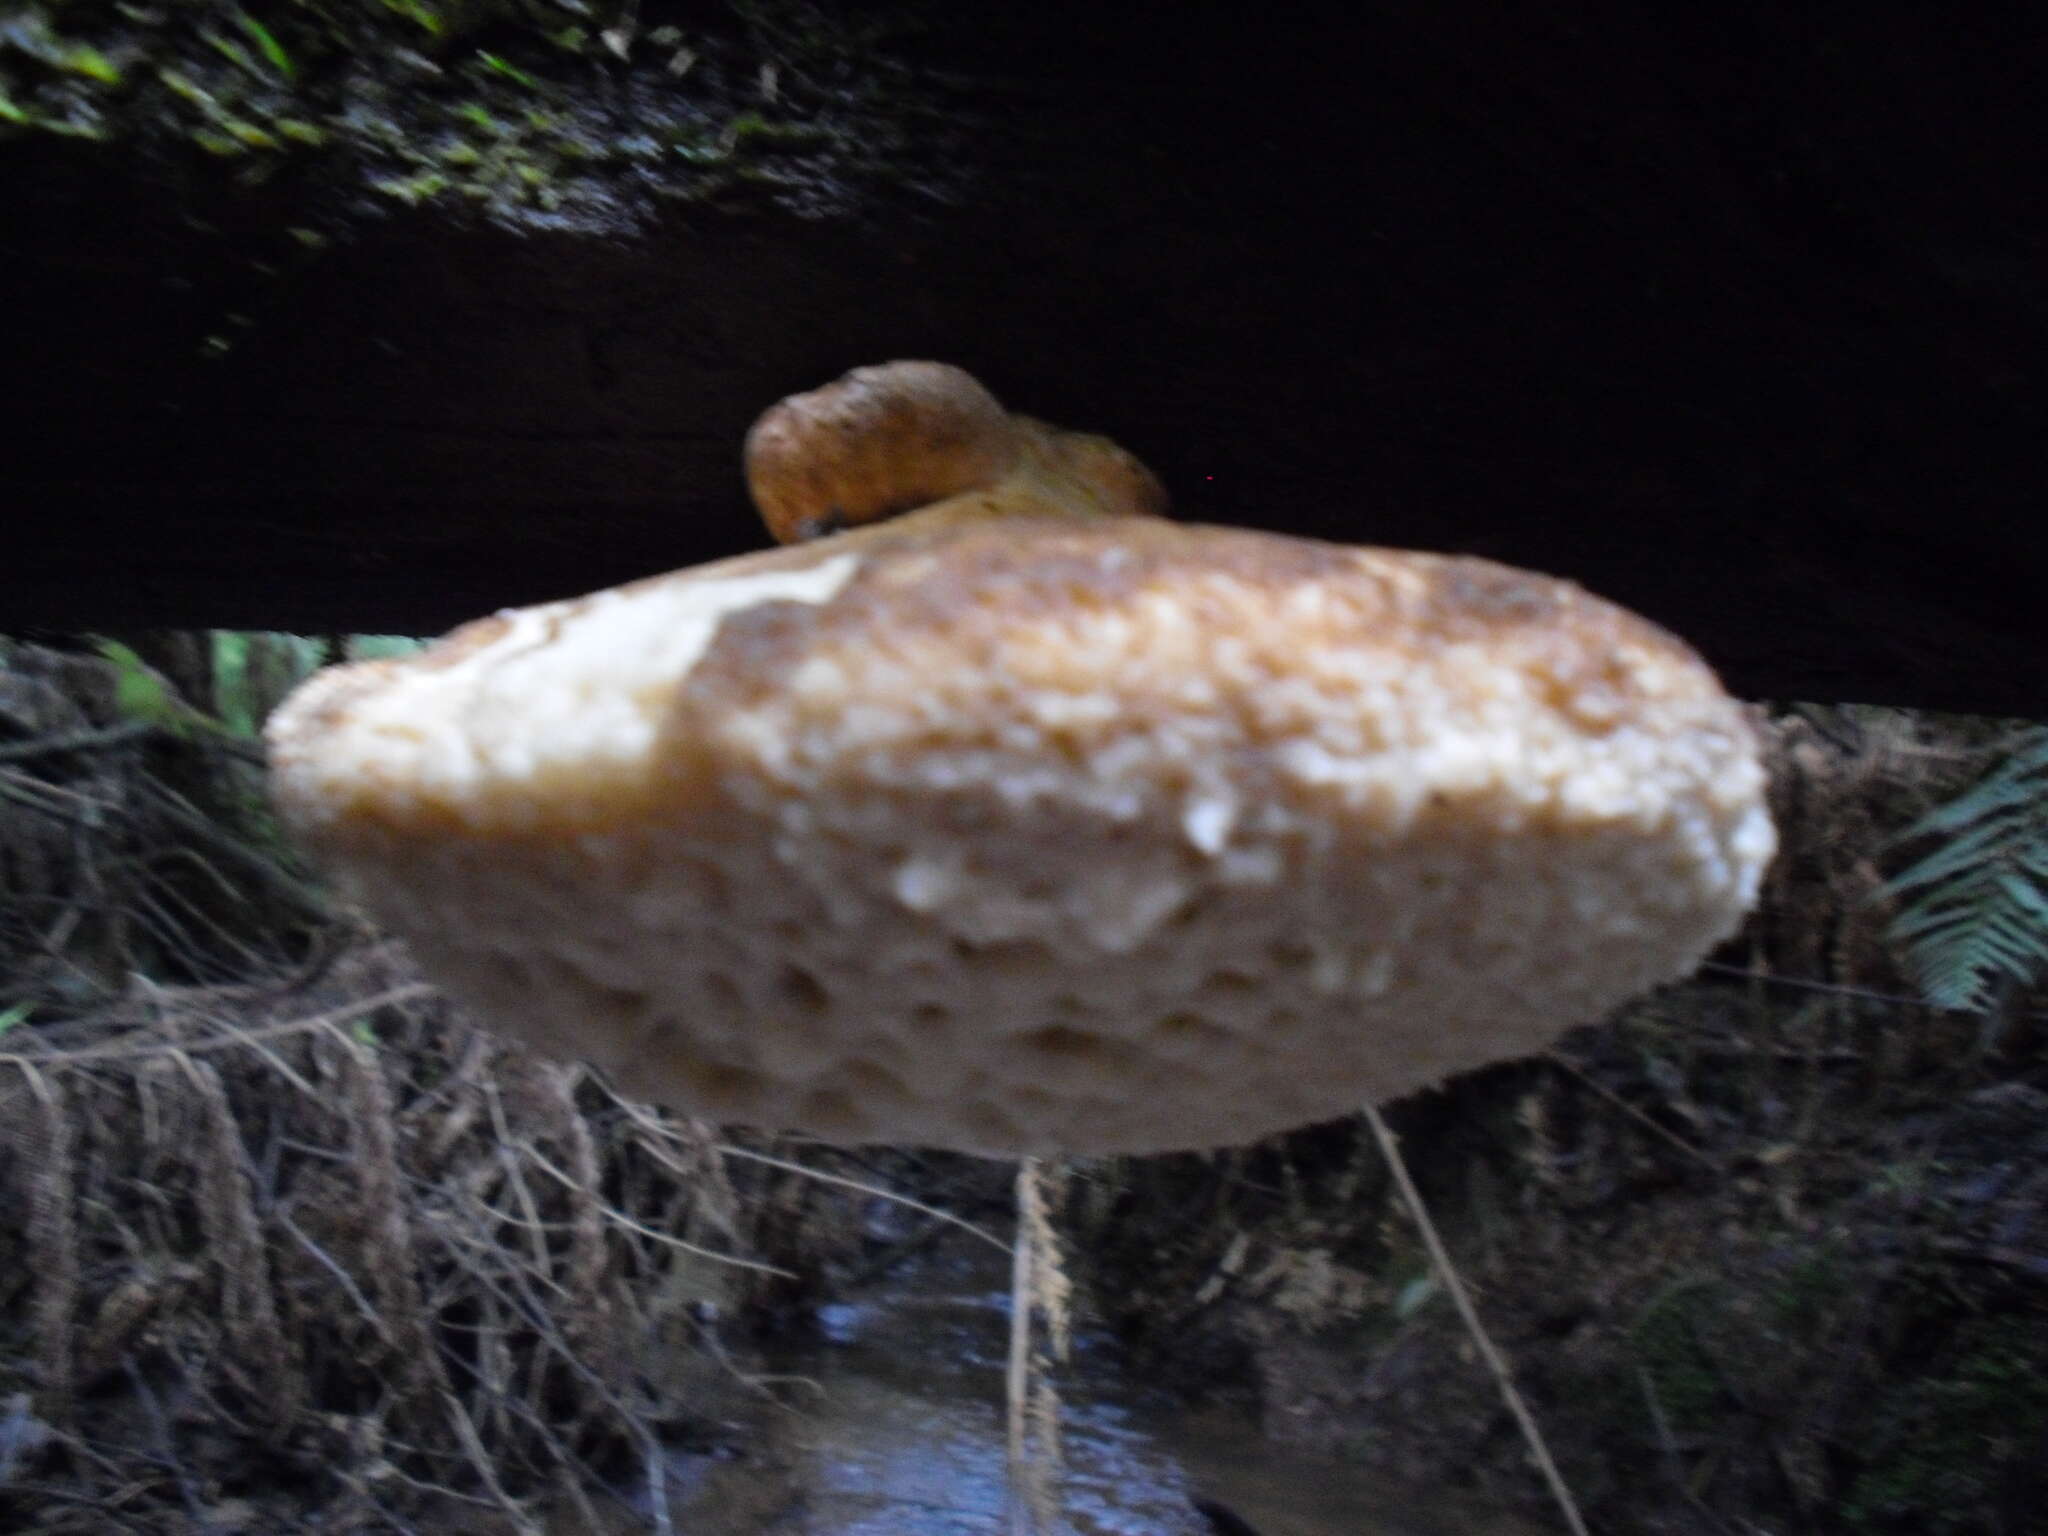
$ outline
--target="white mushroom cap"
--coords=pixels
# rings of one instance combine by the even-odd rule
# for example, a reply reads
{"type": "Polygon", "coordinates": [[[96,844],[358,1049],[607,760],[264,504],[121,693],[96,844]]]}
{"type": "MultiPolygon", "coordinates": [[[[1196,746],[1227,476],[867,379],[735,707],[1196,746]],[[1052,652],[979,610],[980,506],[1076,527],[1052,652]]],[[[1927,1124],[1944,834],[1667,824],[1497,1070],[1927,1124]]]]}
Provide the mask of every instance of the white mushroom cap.
{"type": "Polygon", "coordinates": [[[286,818],[483,1018],[551,1052],[596,1060],[632,1091],[704,1116],[850,1141],[921,1143],[985,1153],[1158,1151],[1247,1141],[1531,1051],[1694,964],[1749,908],[1774,845],[1753,731],[1703,663],[1667,633],[1566,583],[1493,564],[1158,521],[1052,516],[1037,485],[1006,517],[1000,484],[966,517],[956,501],[876,526],[469,624],[419,656],[323,672],[278,711],[270,730],[277,801],[286,818]]]}

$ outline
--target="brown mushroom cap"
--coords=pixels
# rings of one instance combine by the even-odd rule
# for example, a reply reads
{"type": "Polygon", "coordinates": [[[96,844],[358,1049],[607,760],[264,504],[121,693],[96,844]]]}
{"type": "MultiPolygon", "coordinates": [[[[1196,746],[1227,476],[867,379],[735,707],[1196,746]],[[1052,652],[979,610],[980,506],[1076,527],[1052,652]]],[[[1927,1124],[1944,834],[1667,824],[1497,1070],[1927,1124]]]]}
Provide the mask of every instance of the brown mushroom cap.
{"type": "Polygon", "coordinates": [[[853,370],[828,386],[787,398],[761,415],[747,436],[744,456],[749,489],[773,537],[788,544],[877,520],[997,482],[1014,468],[1023,452],[1023,436],[996,399],[966,371],[934,361],[901,361],[853,370]]]}
{"type": "Polygon", "coordinates": [[[1143,463],[1106,438],[1065,431],[1025,417],[1012,417],[976,379],[957,367],[930,361],[898,361],[855,369],[821,389],[788,397],[761,415],[747,436],[744,458],[749,489],[769,531],[779,543],[797,543],[981,491],[984,510],[1052,510],[1067,515],[1164,515],[1166,493],[1143,463]]]}
{"type": "Polygon", "coordinates": [[[1750,906],[1773,845],[1754,733],[1708,669],[1671,635],[1565,582],[1470,559],[1355,548],[1222,528],[1051,516],[1036,490],[1004,517],[1000,488],[971,518],[946,508],[468,625],[419,656],[323,672],[280,709],[269,731],[280,810],[455,992],[546,1051],[596,1060],[631,1090],[693,1113],[846,1141],[922,1143],[993,1154],[1152,1151],[1240,1142],[1408,1092],[1464,1069],[1529,1052],[1694,964],[1750,906]]]}

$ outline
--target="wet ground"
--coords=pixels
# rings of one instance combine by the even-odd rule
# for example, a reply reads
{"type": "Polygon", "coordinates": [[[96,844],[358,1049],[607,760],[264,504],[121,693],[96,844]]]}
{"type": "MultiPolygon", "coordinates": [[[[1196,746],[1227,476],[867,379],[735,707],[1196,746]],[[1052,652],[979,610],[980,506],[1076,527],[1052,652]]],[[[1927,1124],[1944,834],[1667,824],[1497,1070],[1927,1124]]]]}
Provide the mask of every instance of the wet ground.
{"type": "MultiPolygon", "coordinates": [[[[789,1437],[798,1456],[793,1472],[805,1495],[803,1517],[787,1529],[813,1536],[939,1536],[1004,1528],[1005,1482],[1003,1387],[1008,1321],[1007,1273],[998,1254],[990,1265],[964,1259],[935,1262],[921,1274],[903,1276],[904,1289],[896,1295],[823,1309],[820,1342],[779,1365],[820,1382],[824,1396],[789,1437]]],[[[1188,1474],[1145,1426],[1145,1395],[1121,1377],[1106,1342],[1083,1336],[1061,1386],[1064,1469],[1061,1505],[1077,1536],[1199,1536],[1210,1528],[1194,1510],[1188,1474]]]]}
{"type": "MultiPolygon", "coordinates": [[[[736,1461],[677,1454],[668,1469],[674,1529],[698,1536],[968,1536],[1007,1531],[1003,1388],[1008,1319],[1007,1259],[965,1243],[898,1271],[862,1299],[822,1307],[810,1338],[773,1352],[765,1364],[790,1410],[769,1417],[761,1448],[736,1461]]],[[[1071,1536],[1299,1536],[1525,1536],[1529,1528],[1416,1490],[1391,1487],[1344,1463],[1307,1458],[1271,1447],[1250,1424],[1220,1415],[1198,1415],[1126,1374],[1112,1339],[1082,1329],[1060,1384],[1065,1472],[1060,1484],[1061,1510],[1071,1536]],[[1243,1525],[1213,1524],[1201,1504],[1226,1507],[1243,1525]]],[[[619,1531],[648,1529],[645,1505],[619,1531]]]]}

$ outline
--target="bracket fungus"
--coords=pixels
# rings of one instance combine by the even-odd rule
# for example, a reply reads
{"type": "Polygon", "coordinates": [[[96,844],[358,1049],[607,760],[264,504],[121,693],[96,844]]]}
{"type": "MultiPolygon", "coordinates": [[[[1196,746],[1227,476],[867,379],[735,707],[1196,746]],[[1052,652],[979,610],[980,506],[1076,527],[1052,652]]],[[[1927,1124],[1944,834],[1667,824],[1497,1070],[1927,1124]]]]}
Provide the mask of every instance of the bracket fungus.
{"type": "Polygon", "coordinates": [[[1701,659],[1661,629],[1566,582],[1484,561],[1167,522],[1157,482],[1114,444],[1010,416],[967,375],[935,363],[870,368],[773,408],[749,436],[749,481],[784,546],[471,623],[416,656],[333,668],[306,682],[269,726],[275,798],[287,822],[478,1016],[550,1052],[594,1060],[630,1091],[699,1115],[843,1141],[924,1143],[988,1154],[1143,1152],[1246,1142],[1525,1053],[1693,966],[1749,908],[1774,845],[1753,729],[1701,659]]]}

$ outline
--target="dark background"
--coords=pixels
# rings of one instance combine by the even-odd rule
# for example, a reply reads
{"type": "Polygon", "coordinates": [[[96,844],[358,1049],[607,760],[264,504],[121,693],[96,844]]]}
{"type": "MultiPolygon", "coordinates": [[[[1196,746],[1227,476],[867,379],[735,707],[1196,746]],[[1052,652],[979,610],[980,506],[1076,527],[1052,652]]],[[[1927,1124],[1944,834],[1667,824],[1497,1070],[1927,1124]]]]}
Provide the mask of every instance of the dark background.
{"type": "Polygon", "coordinates": [[[2040,8],[1739,4],[1659,8],[1574,0],[1534,9],[1396,2],[1375,7],[953,6],[891,36],[892,65],[959,111],[930,145],[942,197],[906,175],[802,209],[621,202],[617,219],[511,225],[435,205],[366,222],[334,179],[243,188],[152,156],[18,139],[0,146],[7,534],[0,627],[204,625],[430,633],[493,607],[566,594],[760,544],[738,477],[738,443],[751,417],[776,397],[887,356],[938,356],[974,369],[1014,409],[1117,436],[1161,472],[1186,517],[1486,555],[1574,577],[1685,634],[1748,696],[1861,700],[2048,717],[2041,519],[2048,462],[2048,140],[2039,129],[2048,51],[2040,8]],[[288,222],[340,231],[319,259],[257,274],[246,256],[288,222]],[[246,316],[224,357],[205,354],[228,312],[246,316]]]}

